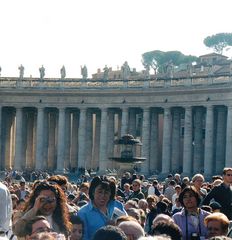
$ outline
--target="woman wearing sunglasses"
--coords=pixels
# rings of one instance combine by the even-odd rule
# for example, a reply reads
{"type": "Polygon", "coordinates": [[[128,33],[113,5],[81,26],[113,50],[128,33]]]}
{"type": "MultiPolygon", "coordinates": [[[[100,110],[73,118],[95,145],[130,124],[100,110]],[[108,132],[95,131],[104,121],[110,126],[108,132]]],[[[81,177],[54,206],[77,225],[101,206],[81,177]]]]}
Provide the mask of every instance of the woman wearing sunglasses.
{"type": "Polygon", "coordinates": [[[25,207],[22,217],[18,219],[18,221],[14,224],[13,229],[14,233],[19,237],[24,235],[25,228],[25,224],[28,220],[33,218],[38,215],[45,216],[48,221],[55,232],[59,233],[63,233],[66,237],[69,235],[71,228],[71,224],[69,221],[69,216],[67,207],[66,202],[66,198],[61,188],[56,184],[52,184],[46,181],[36,183],[36,186],[31,194],[29,199],[25,207]]]}

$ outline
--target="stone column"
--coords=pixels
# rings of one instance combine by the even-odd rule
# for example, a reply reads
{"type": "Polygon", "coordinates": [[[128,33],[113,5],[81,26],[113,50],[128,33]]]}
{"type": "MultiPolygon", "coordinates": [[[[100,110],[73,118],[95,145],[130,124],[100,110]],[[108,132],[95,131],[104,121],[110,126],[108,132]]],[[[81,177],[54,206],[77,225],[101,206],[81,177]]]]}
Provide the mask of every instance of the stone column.
{"type": "Polygon", "coordinates": [[[163,137],[162,154],[162,174],[166,174],[170,172],[170,165],[171,159],[170,161],[171,155],[171,112],[169,107],[165,107],[164,110],[164,118],[163,133],[163,137]]]}
{"type": "Polygon", "coordinates": [[[226,154],[225,167],[231,167],[232,165],[232,106],[228,106],[227,117],[227,122],[226,139],[226,154]]]}
{"type": "Polygon", "coordinates": [[[195,120],[194,139],[194,153],[193,168],[193,172],[195,173],[200,171],[203,167],[203,131],[202,133],[203,125],[202,127],[203,112],[201,108],[196,108],[195,116],[195,120]]]}
{"type": "Polygon", "coordinates": [[[88,170],[91,166],[92,158],[92,154],[93,134],[92,135],[93,131],[93,115],[92,111],[88,111],[87,113],[87,117],[86,132],[86,148],[87,152],[86,159],[86,164],[88,170]]]}
{"type": "Polygon", "coordinates": [[[122,136],[128,133],[128,108],[124,107],[123,109],[122,107],[122,113],[121,128],[121,136],[122,136]]]}
{"type": "Polygon", "coordinates": [[[70,157],[71,141],[71,113],[70,111],[66,111],[65,116],[65,148],[64,165],[65,169],[69,169],[70,171],[70,157]]]}
{"type": "Polygon", "coordinates": [[[34,148],[33,139],[34,130],[33,132],[34,126],[34,112],[30,111],[28,111],[27,115],[27,119],[24,119],[27,121],[25,121],[27,125],[25,127],[27,133],[26,144],[25,143],[26,149],[26,162],[25,166],[31,168],[32,170],[33,166],[33,146],[34,148]]]}
{"type": "Polygon", "coordinates": [[[225,165],[225,157],[226,133],[226,109],[223,107],[219,107],[218,110],[217,121],[217,125],[216,144],[216,165],[215,163],[216,169],[216,174],[220,174],[225,165]]]}
{"type": "Polygon", "coordinates": [[[180,167],[180,109],[174,109],[173,116],[173,125],[172,130],[173,128],[172,141],[172,150],[171,165],[172,171],[178,172],[178,171],[180,167]]]}
{"type": "Polygon", "coordinates": [[[100,114],[98,111],[94,116],[95,127],[94,132],[94,160],[93,165],[95,169],[99,168],[99,164],[100,160],[99,157],[100,141],[100,133],[101,119],[100,114]]]}
{"type": "Polygon", "coordinates": [[[129,117],[128,130],[129,134],[133,135],[134,138],[136,138],[136,109],[132,108],[131,108],[129,112],[129,117]]]}
{"type": "Polygon", "coordinates": [[[72,131],[71,138],[72,136],[71,143],[71,157],[70,162],[72,171],[76,170],[77,166],[78,152],[78,127],[79,123],[78,120],[78,116],[77,112],[73,112],[72,115],[72,131]]]}
{"type": "Polygon", "coordinates": [[[149,174],[150,170],[149,168],[150,158],[150,121],[150,109],[148,108],[144,108],[143,111],[143,115],[142,132],[142,157],[144,157],[147,159],[141,165],[141,169],[142,173],[146,175],[149,174]]]}
{"type": "Polygon", "coordinates": [[[44,125],[43,130],[44,128],[43,133],[44,131],[43,138],[43,156],[44,162],[42,168],[42,169],[46,169],[48,168],[48,164],[49,160],[48,156],[49,150],[48,152],[49,146],[49,128],[48,115],[49,115],[47,111],[46,110],[42,111],[44,112],[43,115],[44,115],[43,120],[44,118],[43,125],[44,125]]]}
{"type": "Polygon", "coordinates": [[[56,144],[56,130],[57,120],[56,115],[54,111],[50,111],[52,112],[49,112],[49,123],[48,127],[49,131],[49,138],[48,155],[48,167],[52,169],[54,169],[55,162],[56,144]]]}
{"type": "Polygon", "coordinates": [[[86,109],[84,108],[80,108],[79,126],[79,129],[78,134],[79,132],[78,139],[78,168],[85,168],[86,154],[85,156],[86,150],[86,109]]]}
{"type": "Polygon", "coordinates": [[[35,169],[37,170],[41,170],[43,166],[44,156],[43,158],[44,148],[44,141],[43,143],[44,137],[44,108],[38,108],[37,117],[37,124],[36,141],[36,154],[35,169]]]}
{"type": "MultiPolygon", "coordinates": [[[[114,135],[115,131],[114,124],[115,126],[114,115],[114,111],[111,109],[108,114],[108,132],[107,136],[108,148],[108,155],[109,157],[113,157],[114,155],[114,135]]],[[[110,160],[108,168],[115,168],[116,162],[112,160],[110,160]]]]}
{"type": "Polygon", "coordinates": [[[154,172],[159,170],[159,161],[158,157],[159,147],[159,132],[158,117],[158,113],[157,111],[153,111],[152,113],[151,111],[151,122],[150,139],[150,168],[151,172],[154,172]]]}
{"type": "Polygon", "coordinates": [[[59,108],[59,112],[58,129],[58,141],[57,158],[57,167],[56,172],[61,172],[61,173],[65,171],[64,159],[65,155],[65,108],[59,108]]]}
{"type": "Polygon", "coordinates": [[[207,106],[206,119],[205,139],[205,143],[204,162],[204,174],[207,176],[212,176],[213,172],[213,166],[214,168],[213,159],[213,149],[214,131],[214,119],[213,106],[207,106]]]}
{"type": "Polygon", "coordinates": [[[185,175],[190,176],[190,175],[192,171],[192,107],[186,107],[185,110],[184,130],[184,137],[183,156],[183,175],[185,175]]]}
{"type": "Polygon", "coordinates": [[[23,157],[22,154],[23,147],[22,145],[23,141],[22,128],[22,124],[23,112],[22,108],[18,108],[20,107],[16,108],[16,132],[15,149],[15,156],[14,169],[19,170],[21,170],[22,166],[23,157]]]}
{"type": "Polygon", "coordinates": [[[100,135],[100,143],[99,160],[99,171],[104,173],[107,167],[107,132],[107,125],[108,127],[107,120],[107,108],[103,108],[102,110],[101,108],[101,118],[100,135]]]}

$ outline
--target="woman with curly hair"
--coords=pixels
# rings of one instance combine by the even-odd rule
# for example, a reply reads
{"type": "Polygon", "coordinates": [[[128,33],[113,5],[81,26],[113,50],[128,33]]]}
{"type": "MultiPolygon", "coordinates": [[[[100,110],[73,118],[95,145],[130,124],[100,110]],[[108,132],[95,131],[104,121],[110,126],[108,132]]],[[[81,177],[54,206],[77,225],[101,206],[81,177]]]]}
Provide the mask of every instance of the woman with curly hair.
{"type": "Polygon", "coordinates": [[[18,219],[18,220],[13,226],[13,230],[15,234],[20,237],[24,235],[25,222],[38,215],[42,215],[46,217],[48,221],[54,230],[59,233],[63,233],[66,237],[69,235],[71,228],[71,224],[69,220],[69,215],[66,202],[66,198],[64,193],[60,187],[56,184],[46,181],[42,181],[37,183],[31,194],[29,199],[25,206],[22,217],[18,219]]]}

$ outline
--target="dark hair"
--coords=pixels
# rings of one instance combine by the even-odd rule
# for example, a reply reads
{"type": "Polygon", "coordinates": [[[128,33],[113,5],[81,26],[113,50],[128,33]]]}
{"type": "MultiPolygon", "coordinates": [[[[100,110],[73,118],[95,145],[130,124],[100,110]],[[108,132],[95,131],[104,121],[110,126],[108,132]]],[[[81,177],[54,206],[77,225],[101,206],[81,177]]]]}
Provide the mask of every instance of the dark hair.
{"type": "Polygon", "coordinates": [[[199,207],[201,200],[199,193],[198,193],[194,187],[190,186],[186,186],[181,192],[179,196],[179,201],[183,207],[185,207],[183,202],[183,198],[186,192],[191,192],[193,193],[195,198],[196,198],[197,202],[197,206],[199,207]]]}
{"type": "Polygon", "coordinates": [[[99,229],[97,231],[94,235],[93,240],[123,240],[127,240],[127,236],[126,235],[123,231],[123,230],[116,226],[108,225],[103,227],[102,227],[99,229]]]}
{"type": "Polygon", "coordinates": [[[151,232],[151,234],[152,236],[165,234],[171,237],[172,240],[178,240],[182,239],[182,233],[178,225],[173,222],[169,221],[171,222],[160,220],[155,223],[151,232]]]}
{"type": "Polygon", "coordinates": [[[60,186],[65,185],[67,185],[68,181],[67,177],[62,175],[54,175],[52,176],[47,179],[47,181],[51,182],[55,182],[56,183],[60,186]]]}
{"type": "Polygon", "coordinates": [[[71,215],[70,218],[70,222],[73,224],[79,224],[77,225],[81,224],[84,229],[84,223],[78,215],[71,215]]]}
{"type": "Polygon", "coordinates": [[[46,217],[39,215],[41,216],[36,216],[33,218],[29,220],[27,220],[25,225],[24,232],[24,236],[29,235],[33,234],[32,233],[32,225],[37,222],[41,220],[45,220],[47,221],[46,217]]]}
{"type": "Polygon", "coordinates": [[[106,177],[103,179],[102,179],[98,176],[95,176],[91,182],[89,189],[89,198],[92,200],[94,200],[94,193],[95,189],[99,186],[103,189],[110,192],[110,198],[111,200],[115,198],[116,190],[116,186],[114,182],[113,181],[109,181],[106,177]]]}

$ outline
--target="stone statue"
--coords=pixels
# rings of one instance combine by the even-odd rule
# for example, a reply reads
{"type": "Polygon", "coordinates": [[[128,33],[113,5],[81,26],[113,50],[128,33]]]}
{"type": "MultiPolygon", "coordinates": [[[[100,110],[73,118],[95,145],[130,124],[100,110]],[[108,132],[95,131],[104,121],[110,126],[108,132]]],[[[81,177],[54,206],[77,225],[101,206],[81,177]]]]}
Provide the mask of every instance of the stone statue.
{"type": "Polygon", "coordinates": [[[62,79],[64,79],[66,76],[66,72],[64,64],[60,70],[61,78],[62,79]]]}
{"type": "Polygon", "coordinates": [[[18,67],[19,71],[19,78],[22,79],[23,79],[24,73],[24,66],[22,64],[18,67]]]}
{"type": "Polygon", "coordinates": [[[121,68],[122,72],[122,79],[128,79],[130,76],[130,72],[131,74],[130,69],[130,68],[126,60],[125,62],[121,68]]]}
{"type": "Polygon", "coordinates": [[[39,68],[40,75],[40,79],[43,79],[45,75],[45,69],[43,65],[39,68]]]}
{"type": "Polygon", "coordinates": [[[86,65],[85,64],[83,68],[81,65],[81,74],[83,79],[87,79],[88,75],[88,73],[86,65]]]}
{"type": "Polygon", "coordinates": [[[103,69],[104,73],[103,71],[103,78],[104,80],[108,80],[109,74],[109,69],[106,64],[105,67],[103,69]]]}

